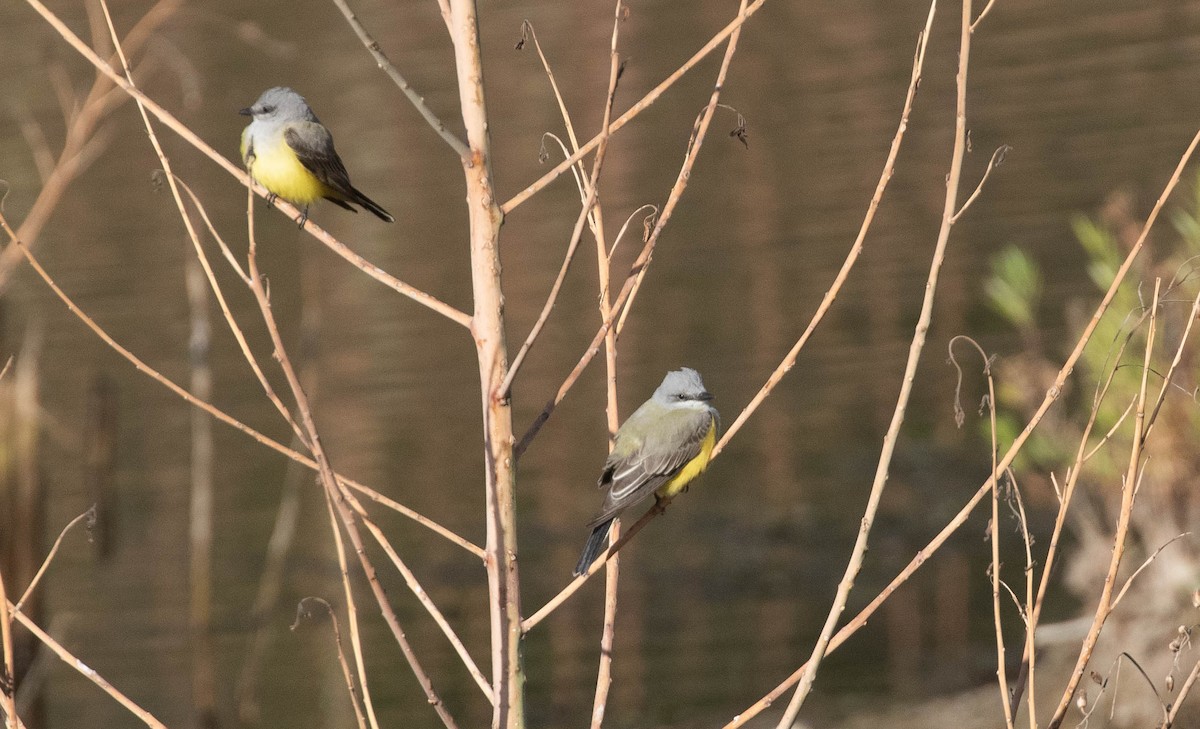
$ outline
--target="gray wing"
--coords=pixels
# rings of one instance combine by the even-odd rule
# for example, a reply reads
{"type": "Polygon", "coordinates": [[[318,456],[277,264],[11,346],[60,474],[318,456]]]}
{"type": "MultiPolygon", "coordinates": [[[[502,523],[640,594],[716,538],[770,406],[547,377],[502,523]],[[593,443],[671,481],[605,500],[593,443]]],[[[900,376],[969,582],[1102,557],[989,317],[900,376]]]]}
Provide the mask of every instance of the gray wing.
{"type": "Polygon", "coordinates": [[[306,121],[291,123],[284,132],[285,140],[305,167],[325,185],[343,195],[352,196],[352,188],[346,168],[336,151],[329,131],[322,124],[306,121]]]}
{"type": "Polygon", "coordinates": [[[608,489],[601,511],[587,526],[591,527],[611,519],[628,507],[642,500],[677,474],[683,467],[700,453],[704,441],[710,429],[716,425],[713,410],[701,411],[686,409],[673,411],[658,417],[655,427],[644,440],[622,439],[622,432],[618,432],[617,441],[598,482],[599,487],[608,489]]]}

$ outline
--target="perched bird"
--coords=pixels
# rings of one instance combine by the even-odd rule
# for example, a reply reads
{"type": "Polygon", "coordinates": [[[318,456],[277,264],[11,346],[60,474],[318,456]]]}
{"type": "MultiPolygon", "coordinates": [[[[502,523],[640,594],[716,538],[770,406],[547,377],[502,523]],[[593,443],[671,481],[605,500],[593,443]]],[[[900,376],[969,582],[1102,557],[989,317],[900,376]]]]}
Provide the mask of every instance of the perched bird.
{"type": "Polygon", "coordinates": [[[322,197],[352,212],[357,212],[349,203],[358,204],[386,222],[394,222],[393,216],[353,186],[343,163],[335,149],[331,133],[319,121],[303,97],[290,88],[274,87],[265,91],[252,106],[240,110],[240,114],[254,118],[242,133],[241,154],[250,175],[270,192],[269,202],[278,196],[304,209],[301,225],[308,219],[308,206],[322,197]]]}
{"type": "Polygon", "coordinates": [[[684,368],[668,373],[651,398],[638,408],[617,431],[612,449],[598,482],[598,487],[607,490],[601,511],[588,525],[593,529],[574,572],[576,576],[585,573],[604,547],[612,521],[629,507],[641,501],[653,492],[658,500],[669,499],[685,490],[691,481],[706,469],[714,447],[719,424],[719,413],[708,403],[713,397],[705,389],[699,374],[694,369],[684,368]]]}

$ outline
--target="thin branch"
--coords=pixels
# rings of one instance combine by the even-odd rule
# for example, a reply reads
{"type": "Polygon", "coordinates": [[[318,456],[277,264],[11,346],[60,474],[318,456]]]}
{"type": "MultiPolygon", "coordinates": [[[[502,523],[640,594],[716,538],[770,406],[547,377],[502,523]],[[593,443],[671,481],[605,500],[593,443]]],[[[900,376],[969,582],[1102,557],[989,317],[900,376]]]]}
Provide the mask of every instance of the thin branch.
{"type": "Polygon", "coordinates": [[[1007,154],[1011,151],[1011,147],[1007,145],[1002,145],[995,150],[987,166],[984,173],[976,187],[972,193],[959,209],[951,218],[951,224],[956,223],[958,220],[975,201],[981,193],[985,184],[993,170],[1002,164],[1007,154]]]}
{"type": "MultiPolygon", "coordinates": [[[[999,479],[993,479],[991,486],[991,503],[992,511],[988,527],[988,537],[991,549],[990,577],[992,594],[993,626],[996,642],[997,668],[996,672],[1007,729],[1013,729],[1013,710],[1008,699],[1010,691],[1006,667],[1006,651],[1003,632],[1000,593],[1001,581],[999,490],[999,479]]],[[[987,404],[989,419],[990,450],[992,473],[997,472],[998,450],[994,379],[991,369],[992,360],[977,341],[965,335],[956,335],[947,345],[950,361],[957,371],[958,385],[955,392],[955,403],[956,419],[962,416],[958,393],[962,383],[963,374],[954,351],[955,344],[961,341],[970,345],[978,352],[984,364],[983,372],[986,378],[988,387],[987,404]]],[[[1019,601],[1008,585],[1003,584],[1015,604],[1020,607],[1019,601]]]]}
{"type": "Polygon", "coordinates": [[[29,599],[53,560],[63,540],[69,531],[80,522],[86,520],[92,520],[96,518],[96,507],[94,506],[85,512],[75,517],[62,529],[30,583],[20,598],[15,604],[15,609],[20,610],[29,599]]]}
{"type": "Polygon", "coordinates": [[[357,723],[360,729],[365,729],[365,718],[358,699],[358,694],[350,668],[345,656],[336,614],[332,607],[326,600],[316,597],[306,597],[300,601],[297,607],[296,619],[290,627],[293,632],[298,628],[303,617],[310,615],[305,605],[310,602],[317,603],[324,608],[330,620],[339,662],[348,691],[351,697],[357,723]]]}
{"type": "MultiPolygon", "coordinates": [[[[1061,394],[1063,387],[1124,280],[1143,249],[1146,240],[1166,202],[1178,184],[1185,168],[1200,144],[1200,132],[1196,132],[1185,150],[1147,218],[1137,239],[1116,271],[1108,288],[1040,404],[1024,428],[1009,446],[999,465],[1002,472],[1009,468],[1012,461],[1061,394]]],[[[1002,474],[994,472],[947,524],[878,595],[836,634],[830,642],[829,651],[835,650],[865,625],[867,621],[899,586],[908,580],[965,522],[974,509],[990,491],[992,481],[1002,474]]],[[[725,729],[740,727],[763,711],[799,680],[807,668],[802,665],[781,683],[727,724],[725,729]]]]}
{"type": "MultiPolygon", "coordinates": [[[[660,235],[682,196],[703,143],[740,36],[741,24],[750,13],[752,7],[759,7],[764,0],[758,0],[752,6],[743,6],[744,12],[730,26],[729,42],[708,104],[688,143],[684,161],[659,218],[644,245],[612,306],[612,315],[605,320],[576,365],[513,449],[514,458],[519,458],[591,361],[599,352],[602,343],[648,267],[660,235]]],[[[617,122],[610,125],[614,129],[617,122]]]]}
{"type": "Polygon", "coordinates": [[[410,590],[426,610],[447,638],[489,703],[494,703],[495,699],[490,685],[452,627],[417,579],[415,575],[394,549],[380,528],[369,519],[363,518],[363,522],[377,542],[402,576],[410,590]]]}
{"type": "Polygon", "coordinates": [[[558,608],[570,597],[593,575],[603,569],[608,561],[615,556],[647,523],[664,512],[669,501],[658,501],[615,542],[610,545],[590,566],[584,573],[576,577],[558,593],[532,615],[521,622],[521,634],[526,634],[558,608]]]}
{"type": "Polygon", "coordinates": [[[924,27],[918,35],[910,79],[896,132],[892,140],[880,177],[853,245],[834,280],[827,291],[805,330],[754,397],[743,409],[725,431],[714,449],[714,456],[719,454],[750,417],[761,405],[795,363],[798,356],[834,302],[859,257],[878,208],[894,172],[895,165],[908,124],[911,111],[922,73],[929,37],[936,11],[936,0],[932,0],[924,27]]]}
{"type": "MultiPolygon", "coordinates": [[[[254,231],[254,191],[247,185],[248,272],[251,278],[253,292],[274,348],[275,357],[288,383],[312,452],[331,512],[336,512],[346,530],[380,611],[430,704],[448,729],[457,729],[457,725],[434,689],[431,680],[412,650],[366,552],[364,543],[353,513],[348,504],[350,495],[339,487],[331,465],[321,443],[309,400],[287,353],[275,320],[268,295],[257,267],[256,242],[254,231]]],[[[360,675],[368,715],[374,729],[378,729],[367,690],[365,669],[360,666],[360,675]]],[[[352,599],[352,591],[348,579],[343,579],[348,602],[352,599]]],[[[342,549],[340,533],[335,522],[334,529],[340,554],[342,549]]],[[[352,623],[352,641],[356,631],[352,623]]]]}
{"type": "MultiPolygon", "coordinates": [[[[235,165],[205,142],[175,117],[132,85],[96,54],[55,15],[38,0],[25,1],[82,56],[131,96],[139,100],[149,112],[196,149],[215,162],[244,185],[250,185],[256,194],[265,198],[270,194],[265,188],[251,180],[247,173],[235,165]]],[[[306,220],[304,229],[344,259],[369,276],[399,293],[461,325],[469,328],[471,319],[470,315],[389,274],[350,249],[311,220],[306,220]]],[[[303,214],[297,207],[281,199],[276,199],[275,206],[294,220],[300,221],[303,214]]]]}
{"type": "MultiPolygon", "coordinates": [[[[0,226],[9,236],[10,242],[16,245],[39,276],[72,313],[112,349],[142,372],[190,404],[203,410],[216,419],[242,432],[263,445],[315,471],[319,468],[315,460],[292,449],[239,421],[221,410],[198,398],[163,375],[117,342],[69,298],[49,275],[12,229],[0,210],[0,226]]],[[[434,521],[354,480],[338,475],[338,483],[362,493],[372,500],[388,507],[417,522],[482,559],[485,550],[434,521]]]]}
{"type": "Polygon", "coordinates": [[[970,29],[973,34],[976,28],[983,20],[991,10],[996,1],[997,0],[989,0],[988,2],[979,15],[971,25],[970,29]]]}
{"type": "Polygon", "coordinates": [[[422,96],[415,91],[383,52],[381,46],[367,31],[345,0],[332,0],[365,47],[375,60],[377,67],[384,71],[388,76],[405,95],[429,125],[454,151],[461,158],[469,158],[470,153],[469,147],[446,127],[445,123],[433,113],[422,96]]]}
{"type": "MultiPolygon", "coordinates": [[[[373,729],[379,729],[379,724],[372,700],[365,663],[365,657],[360,634],[357,605],[350,580],[345,548],[337,513],[338,509],[335,503],[335,495],[327,488],[323,489],[331,531],[334,537],[340,581],[346,601],[347,616],[349,620],[351,649],[355,659],[355,665],[361,689],[361,696],[367,717],[373,729]]],[[[351,700],[356,697],[351,686],[351,700]]]]}
{"type": "Polygon", "coordinates": [[[509,397],[513,382],[528,353],[544,327],[555,304],[569,268],[577,251],[588,214],[596,200],[597,190],[593,188],[577,218],[562,264],[541,311],[525,340],[515,356],[499,389],[500,397],[509,397]]]}
{"type": "Polygon", "coordinates": [[[3,573],[0,571],[0,649],[3,659],[0,672],[0,706],[3,710],[6,729],[18,729],[18,718],[15,699],[16,689],[16,675],[12,633],[12,624],[3,573]]]}
{"type": "Polygon", "coordinates": [[[879,460],[854,547],[826,620],[795,693],[778,725],[778,729],[789,729],[795,721],[799,711],[811,689],[865,557],[871,529],[888,479],[891,461],[905,415],[932,316],[940,269],[944,261],[956,207],[963,160],[966,152],[966,92],[970,53],[970,20],[971,0],[963,0],[958,73],[956,78],[957,94],[954,143],[947,177],[943,216],[925,287],[922,308],[911,343],[896,405],[882,446],[879,460]]]}
{"type": "Polygon", "coordinates": [[[6,603],[13,617],[33,633],[35,637],[59,656],[62,661],[92,682],[124,707],[151,729],[169,729],[148,711],[139,706],[112,685],[99,674],[55,640],[21,611],[13,609],[12,603],[6,603]]]}
{"type": "Polygon", "coordinates": [[[1077,662],[1053,717],[1048,724],[1048,729],[1056,729],[1062,723],[1106,620],[1113,608],[1112,595],[1116,577],[1125,548],[1135,496],[1135,487],[1140,479],[1141,456],[1146,434],[1145,419],[1145,410],[1147,383],[1156,330],[1161,279],[1156,279],[1144,357],[1129,464],[1123,482],[1121,506],[1108,570],[1092,624],[1080,650],[1077,662]]]}
{"type": "Polygon", "coordinates": [[[1176,700],[1172,703],[1166,720],[1163,725],[1162,729],[1171,729],[1177,716],[1178,712],[1184,701],[1190,693],[1200,675],[1200,660],[1194,666],[1181,688],[1176,700]]]}
{"type": "MultiPolygon", "coordinates": [[[[611,687],[620,568],[620,558],[613,558],[607,566],[599,661],[590,722],[590,729],[601,729],[606,712],[611,687]]],[[[591,193],[594,198],[598,193],[602,166],[608,147],[612,111],[620,73],[620,58],[617,50],[620,26],[627,11],[624,0],[616,0],[610,47],[610,74],[602,121],[603,138],[597,149],[590,181],[591,193]]],[[[605,238],[602,213],[598,201],[593,201],[596,210],[592,227],[596,244],[599,297],[598,306],[601,322],[606,321],[612,316],[610,284],[611,280],[608,248],[605,238]]],[[[617,395],[617,362],[616,331],[611,327],[605,336],[606,392],[606,414],[610,450],[620,423],[617,395]]],[[[621,526],[619,517],[611,522],[609,540],[616,540],[620,538],[621,526]]],[[[746,0],[742,0],[743,10],[746,0]]]]}
{"type": "Polygon", "coordinates": [[[1184,532],[1171,538],[1156,549],[1126,580],[1121,589],[1113,600],[1111,606],[1114,611],[1122,599],[1132,585],[1134,581],[1159,555],[1163,551],[1174,542],[1178,540],[1191,535],[1191,532],[1184,532]]]}
{"type": "Polygon", "coordinates": [[[738,16],[712,38],[685,63],[630,108],[626,113],[614,120],[604,132],[594,137],[582,146],[579,150],[501,206],[501,212],[506,215],[522,203],[552,182],[564,172],[599,145],[603,134],[612,134],[622,128],[652,104],[668,89],[730,36],[739,31],[745,21],[762,7],[766,0],[756,0],[747,6],[744,13],[740,12],[738,16]]]}

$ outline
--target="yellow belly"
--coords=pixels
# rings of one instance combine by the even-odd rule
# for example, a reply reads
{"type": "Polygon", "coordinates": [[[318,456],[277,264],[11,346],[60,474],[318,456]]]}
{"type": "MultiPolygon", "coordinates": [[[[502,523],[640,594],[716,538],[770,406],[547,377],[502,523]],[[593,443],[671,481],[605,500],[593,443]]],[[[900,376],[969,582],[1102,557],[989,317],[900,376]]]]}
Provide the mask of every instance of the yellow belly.
{"type": "Polygon", "coordinates": [[[279,140],[274,144],[255,143],[255,156],[247,162],[249,172],[254,179],[275,195],[299,206],[306,206],[326,195],[325,186],[306,168],[280,135],[279,140]]]}
{"type": "Polygon", "coordinates": [[[716,425],[715,420],[710,426],[709,430],[701,446],[700,452],[690,461],[670,480],[658,488],[655,493],[659,498],[672,498],[677,495],[687,487],[689,483],[702,473],[706,469],[715,445],[716,425]]]}

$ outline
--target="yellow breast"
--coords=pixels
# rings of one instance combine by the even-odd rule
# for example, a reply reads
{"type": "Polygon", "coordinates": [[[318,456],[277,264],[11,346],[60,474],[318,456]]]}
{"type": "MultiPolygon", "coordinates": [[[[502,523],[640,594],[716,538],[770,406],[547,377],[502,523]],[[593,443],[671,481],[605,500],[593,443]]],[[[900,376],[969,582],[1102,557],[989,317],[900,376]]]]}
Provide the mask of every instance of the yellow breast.
{"type": "MultiPolygon", "coordinates": [[[[254,155],[247,163],[249,172],[254,179],[277,196],[299,206],[306,206],[326,195],[325,187],[302,163],[280,134],[273,142],[265,142],[260,138],[254,141],[254,155]]],[[[246,151],[244,141],[243,146],[243,157],[246,151]]]]}
{"type": "Polygon", "coordinates": [[[672,498],[686,488],[689,483],[702,473],[706,469],[715,445],[716,425],[715,419],[711,424],[708,432],[701,446],[700,452],[690,461],[670,480],[658,488],[655,493],[661,498],[672,498]]]}

